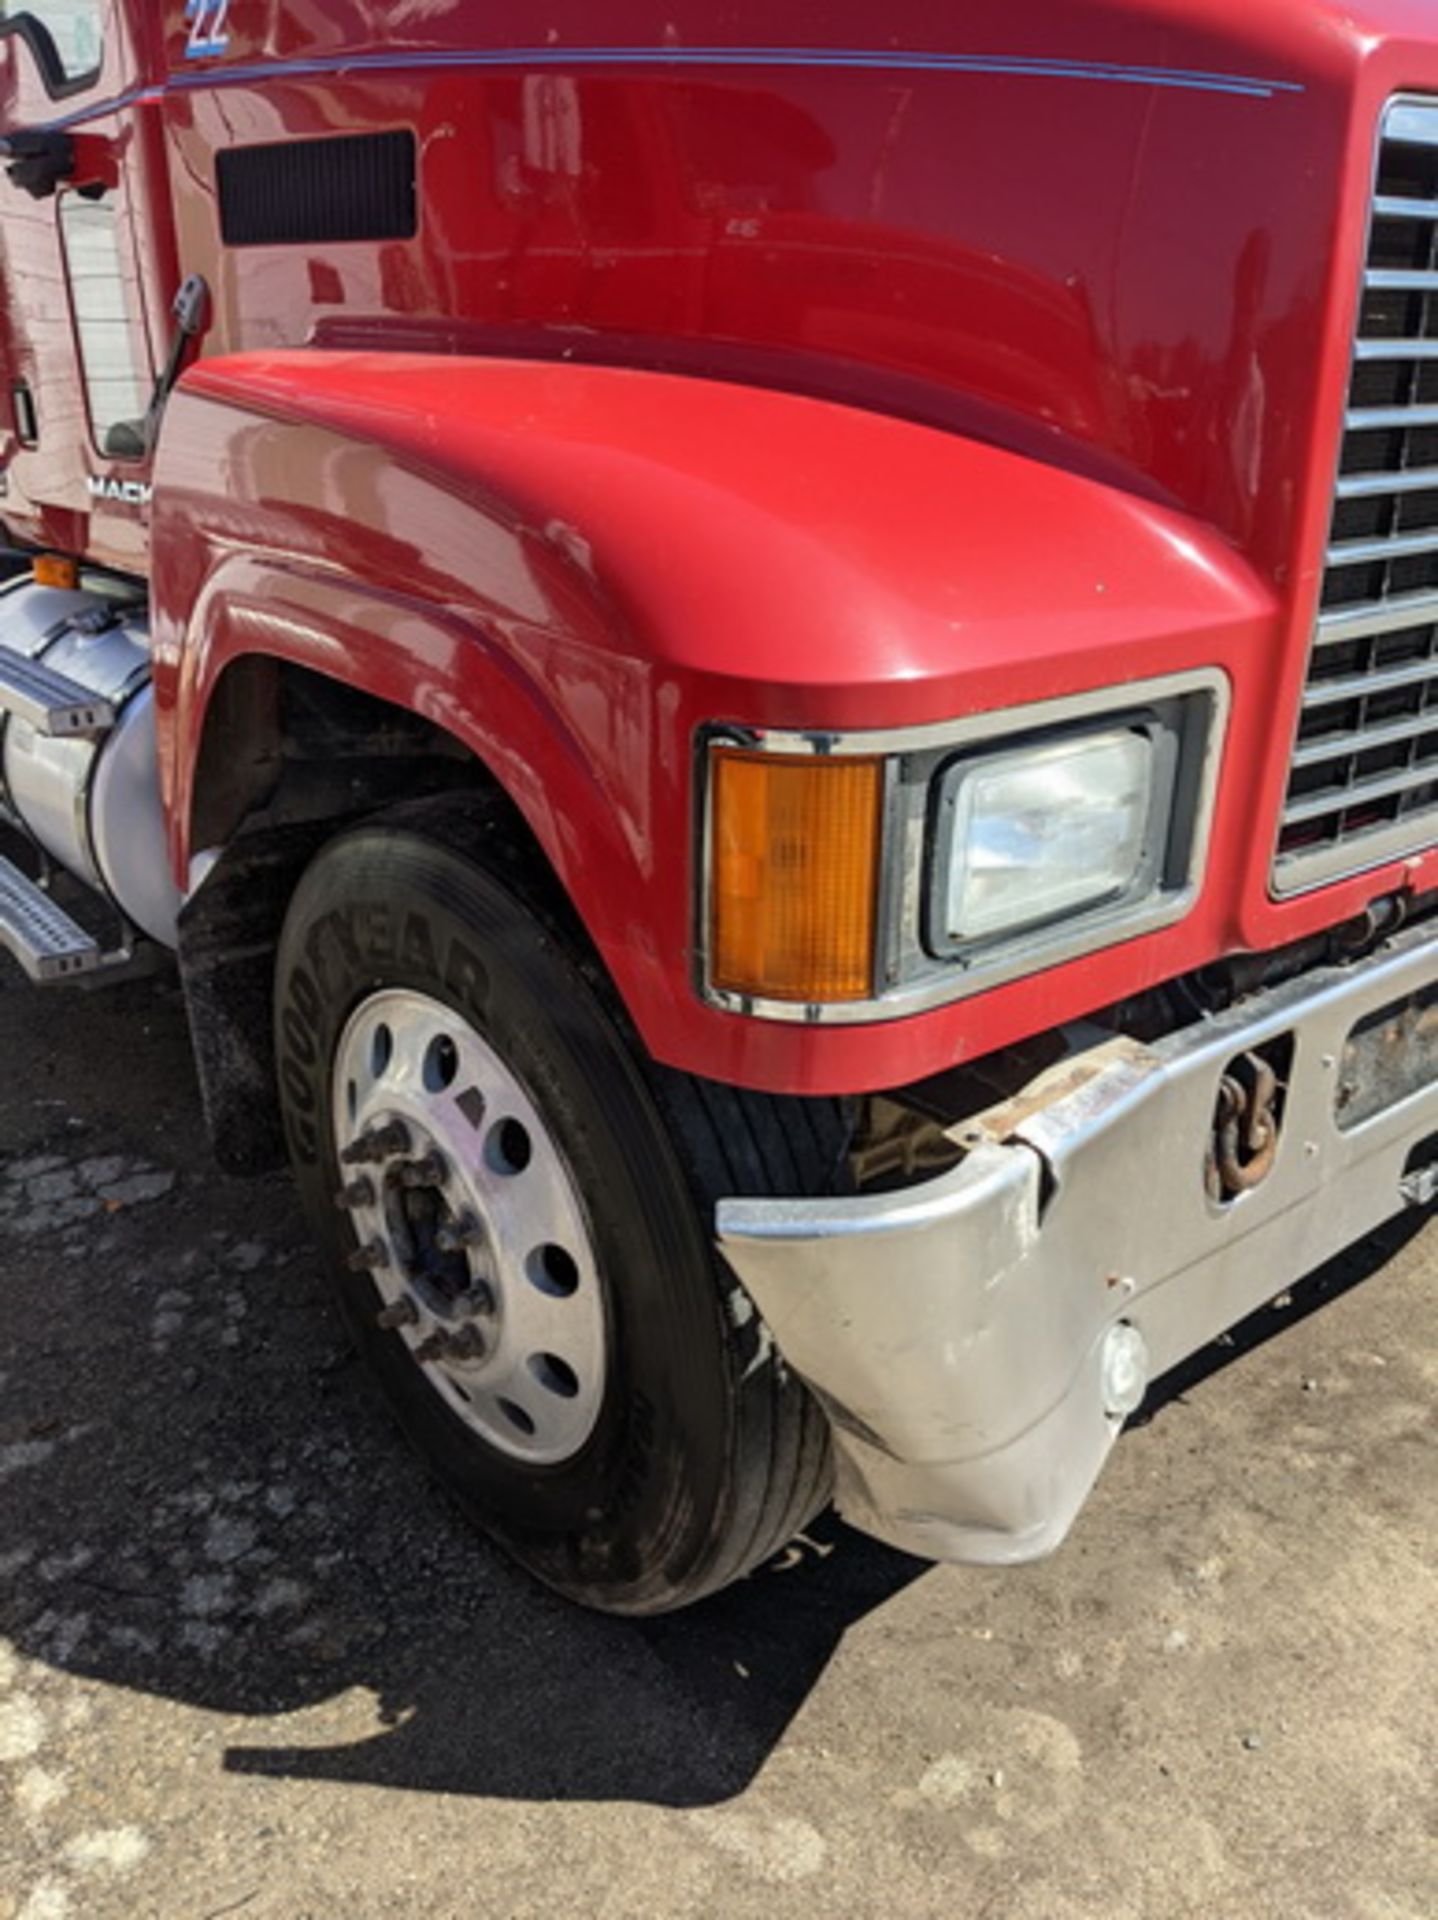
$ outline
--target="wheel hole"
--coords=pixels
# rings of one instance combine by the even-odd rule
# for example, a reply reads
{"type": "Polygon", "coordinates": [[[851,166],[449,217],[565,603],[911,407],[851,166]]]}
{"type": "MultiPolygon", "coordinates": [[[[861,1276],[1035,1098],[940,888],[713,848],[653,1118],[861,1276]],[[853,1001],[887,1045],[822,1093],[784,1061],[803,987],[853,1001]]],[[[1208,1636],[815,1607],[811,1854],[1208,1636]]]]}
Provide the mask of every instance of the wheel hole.
{"type": "Polygon", "coordinates": [[[533,1436],[536,1430],[535,1422],[525,1409],[510,1399],[500,1396],[497,1400],[498,1408],[517,1430],[527,1436],[533,1436]]]}
{"type": "Polygon", "coordinates": [[[370,1063],[372,1075],[377,1079],[383,1076],[389,1065],[393,1055],[393,1033],[387,1024],[382,1023],[377,1026],[371,1039],[370,1052],[370,1063]]]}
{"type": "Polygon", "coordinates": [[[486,1157],[493,1171],[508,1175],[520,1173],[529,1165],[532,1155],[532,1144],[527,1130],[517,1119],[507,1118],[497,1123],[490,1131],[486,1144],[486,1157]]]}
{"type": "Polygon", "coordinates": [[[422,1066],[422,1079],[427,1092],[436,1093],[446,1090],[457,1076],[459,1060],[458,1051],[453,1040],[446,1035],[438,1035],[425,1048],[422,1066]]]}
{"type": "Polygon", "coordinates": [[[564,1247],[549,1242],[534,1250],[527,1261],[527,1272],[532,1284],[542,1292],[556,1298],[569,1298],[576,1292],[579,1284],[579,1271],[575,1261],[564,1247]]]}
{"type": "Polygon", "coordinates": [[[358,1110],[358,1089],[357,1082],[352,1079],[347,1082],[346,1089],[346,1105],[349,1121],[352,1127],[356,1121],[358,1110]]]}
{"type": "Polygon", "coordinates": [[[477,1087],[468,1087],[456,1096],[456,1105],[469,1123],[477,1132],[482,1126],[486,1108],[486,1104],[483,1096],[477,1087]]]}
{"type": "Polygon", "coordinates": [[[576,1372],[558,1355],[542,1352],[531,1355],[528,1362],[529,1368],[537,1382],[549,1392],[566,1399],[577,1398],[580,1383],[576,1372]]]}

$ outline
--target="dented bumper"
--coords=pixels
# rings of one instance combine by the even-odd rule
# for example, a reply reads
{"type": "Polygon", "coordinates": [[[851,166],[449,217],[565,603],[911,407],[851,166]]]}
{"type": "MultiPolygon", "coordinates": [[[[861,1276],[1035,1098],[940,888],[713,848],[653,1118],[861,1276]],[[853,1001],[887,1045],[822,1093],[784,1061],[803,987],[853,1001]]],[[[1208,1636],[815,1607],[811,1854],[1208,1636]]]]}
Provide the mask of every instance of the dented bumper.
{"type": "Polygon", "coordinates": [[[1355,965],[1309,973],[1151,1045],[1114,1041],[1068,1062],[1058,1081],[1006,1105],[1004,1130],[966,1122],[971,1148],[952,1171],[898,1191],[812,1201],[726,1201],[718,1211],[719,1240],[790,1364],[812,1384],[829,1413],[837,1447],[839,1508],[849,1520],[898,1546],[930,1557],[984,1563],[1022,1562],[1051,1550],[1065,1535],[1124,1423],[1112,1406],[1115,1344],[1157,1376],[1407,1205],[1428,1203],[1438,1151],[1438,925],[1427,920],[1355,965]],[[1263,1047],[1284,1057],[1288,1079],[1272,1170],[1253,1189],[1223,1203],[1211,1197],[1204,1170],[1222,1078],[1237,1056],[1263,1047]]]}

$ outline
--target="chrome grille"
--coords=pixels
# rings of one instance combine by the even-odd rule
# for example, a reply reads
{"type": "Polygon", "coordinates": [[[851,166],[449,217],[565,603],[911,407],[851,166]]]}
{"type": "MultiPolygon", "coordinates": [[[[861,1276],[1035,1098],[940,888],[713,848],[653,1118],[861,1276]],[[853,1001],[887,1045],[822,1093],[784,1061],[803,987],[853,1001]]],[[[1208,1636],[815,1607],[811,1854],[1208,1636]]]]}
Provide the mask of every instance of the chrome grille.
{"type": "Polygon", "coordinates": [[[1392,102],[1383,123],[1362,300],[1323,591],[1278,844],[1274,883],[1281,893],[1306,888],[1428,845],[1438,829],[1438,100],[1392,102]]]}

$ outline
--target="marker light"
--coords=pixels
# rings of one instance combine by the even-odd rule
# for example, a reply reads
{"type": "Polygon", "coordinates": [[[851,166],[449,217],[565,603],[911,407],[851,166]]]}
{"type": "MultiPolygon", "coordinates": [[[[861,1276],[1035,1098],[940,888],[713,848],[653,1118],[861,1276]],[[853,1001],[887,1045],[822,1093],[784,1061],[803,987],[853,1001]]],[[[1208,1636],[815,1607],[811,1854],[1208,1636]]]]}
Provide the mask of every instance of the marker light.
{"type": "Polygon", "coordinates": [[[884,762],[878,757],[788,756],[717,747],[711,751],[711,867],[710,984],[721,991],[754,998],[809,1003],[865,1000],[874,993],[878,888],[884,762]]]}
{"type": "Polygon", "coordinates": [[[68,590],[77,589],[79,582],[79,569],[76,561],[73,557],[49,554],[35,556],[32,567],[33,578],[37,585],[68,590]]]}

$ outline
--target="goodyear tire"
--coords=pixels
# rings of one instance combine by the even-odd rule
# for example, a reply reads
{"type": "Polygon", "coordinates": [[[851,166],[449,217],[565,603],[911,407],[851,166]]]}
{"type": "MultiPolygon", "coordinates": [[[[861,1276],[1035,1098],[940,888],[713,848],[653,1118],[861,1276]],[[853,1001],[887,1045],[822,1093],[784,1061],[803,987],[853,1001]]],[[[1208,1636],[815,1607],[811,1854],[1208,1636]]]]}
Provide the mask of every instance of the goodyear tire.
{"type": "Polygon", "coordinates": [[[350,1329],[407,1433],[468,1515],[544,1582],[589,1607],[634,1614],[670,1610],[716,1590],[774,1552],[824,1504],[830,1483],[826,1425],[815,1404],[776,1358],[750,1304],[712,1246],[712,1202],[720,1193],[818,1189],[831,1180],[845,1141],[840,1103],[757,1098],[656,1069],[642,1057],[595,966],[532,894],[441,835],[452,810],[398,816],[343,833],[320,852],[296,888],[277,962],[277,1060],[285,1129],[296,1177],[350,1329]]]}

